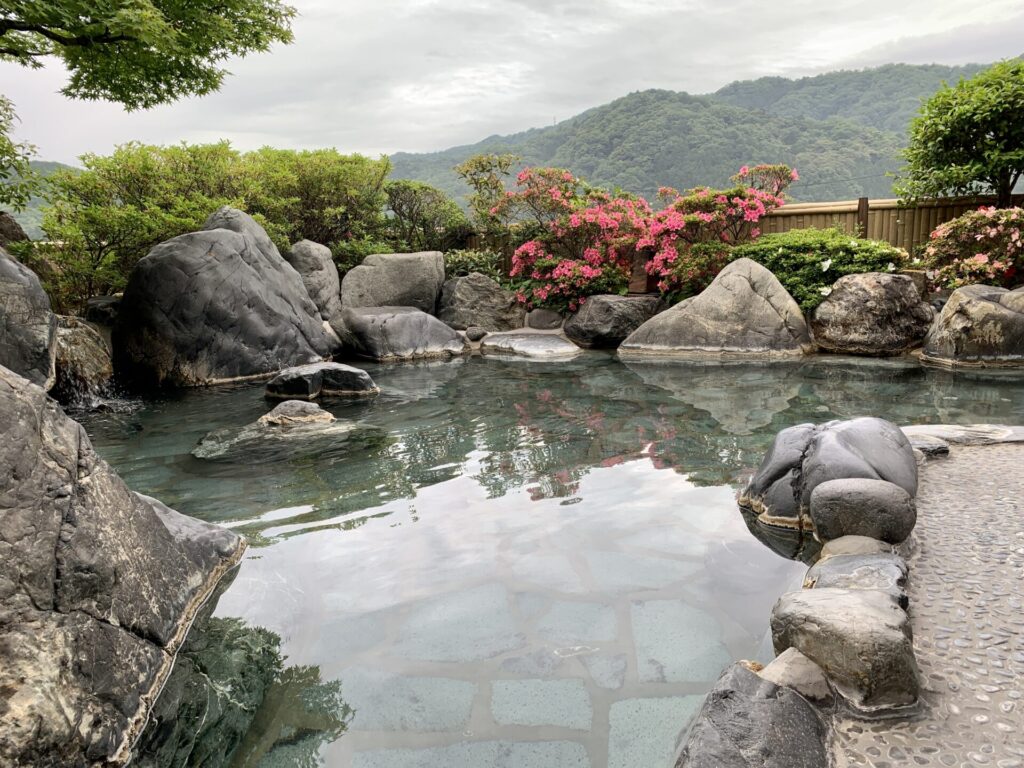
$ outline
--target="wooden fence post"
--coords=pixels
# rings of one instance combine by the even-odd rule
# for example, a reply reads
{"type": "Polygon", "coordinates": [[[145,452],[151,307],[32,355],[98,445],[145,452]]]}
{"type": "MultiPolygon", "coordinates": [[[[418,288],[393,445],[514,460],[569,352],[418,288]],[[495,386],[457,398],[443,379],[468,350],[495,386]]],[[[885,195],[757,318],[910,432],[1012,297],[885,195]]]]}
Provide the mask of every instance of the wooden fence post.
{"type": "Polygon", "coordinates": [[[868,222],[870,207],[869,202],[869,198],[865,197],[858,198],[857,221],[858,235],[866,238],[868,230],[868,222]]]}

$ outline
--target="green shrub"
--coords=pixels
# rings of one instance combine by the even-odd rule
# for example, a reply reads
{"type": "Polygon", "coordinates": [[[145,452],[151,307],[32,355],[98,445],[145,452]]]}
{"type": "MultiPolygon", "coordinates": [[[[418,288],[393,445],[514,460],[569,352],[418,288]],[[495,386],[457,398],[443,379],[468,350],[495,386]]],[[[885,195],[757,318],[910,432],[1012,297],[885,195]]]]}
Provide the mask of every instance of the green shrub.
{"type": "Polygon", "coordinates": [[[474,272],[483,274],[501,283],[508,281],[503,269],[503,257],[498,253],[486,250],[452,250],[444,254],[446,277],[450,278],[464,276],[474,272]]]}
{"type": "Polygon", "coordinates": [[[885,242],[857,238],[838,229],[804,229],[762,236],[757,241],[733,248],[732,259],[745,257],[754,260],[772,271],[805,312],[811,312],[830,293],[832,284],[843,275],[868,272],[892,272],[905,266],[908,258],[906,252],[885,242]]]}

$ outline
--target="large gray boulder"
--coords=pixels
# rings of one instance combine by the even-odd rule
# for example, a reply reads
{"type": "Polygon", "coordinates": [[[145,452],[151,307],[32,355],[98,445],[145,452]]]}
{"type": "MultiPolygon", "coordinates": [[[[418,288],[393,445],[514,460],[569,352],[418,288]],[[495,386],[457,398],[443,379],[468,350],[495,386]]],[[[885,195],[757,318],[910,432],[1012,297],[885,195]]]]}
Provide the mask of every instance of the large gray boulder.
{"type": "Polygon", "coordinates": [[[50,301],[36,274],[0,248],[0,364],[21,375],[45,389],[51,389],[55,380],[55,365],[57,321],[51,310],[50,301]]]}
{"type": "Polygon", "coordinates": [[[285,258],[299,274],[310,298],[316,306],[322,319],[334,328],[340,324],[341,307],[340,280],[330,249],[323,245],[307,240],[303,240],[294,244],[285,258]]]}
{"type": "Polygon", "coordinates": [[[408,360],[430,358],[447,358],[464,354],[467,350],[467,345],[457,332],[433,316],[413,307],[385,306],[381,307],[345,308],[343,312],[344,338],[347,346],[359,356],[380,361],[408,360]]]}
{"type": "Polygon", "coordinates": [[[111,350],[103,336],[89,324],[75,317],[58,316],[59,323],[56,347],[56,381],[51,394],[65,405],[87,408],[93,406],[100,398],[109,393],[112,384],[113,370],[111,350]]]}
{"type": "Polygon", "coordinates": [[[245,546],[235,533],[176,513],[154,499],[133,493],[94,451],[84,430],[38,387],[5,368],[0,368],[0,409],[3,438],[0,442],[0,692],[0,764],[7,766],[97,766],[123,762],[173,664],[175,654],[199,609],[223,576],[237,563],[245,546]]]}
{"type": "Polygon", "coordinates": [[[404,254],[378,254],[367,256],[360,265],[350,270],[342,281],[341,293],[343,308],[350,309],[365,307],[403,306],[417,308],[430,314],[435,313],[438,298],[445,280],[445,269],[443,256],[439,251],[404,254]]]}
{"type": "Polygon", "coordinates": [[[136,385],[196,386],[260,376],[291,366],[317,361],[330,353],[332,346],[319,314],[298,273],[282,257],[266,233],[248,214],[224,207],[211,216],[202,231],[176,237],[155,247],[135,268],[125,289],[113,335],[115,367],[122,378],[136,385]]]}
{"type": "Polygon", "coordinates": [[[740,663],[727,669],[707,697],[692,727],[676,768],[826,768],[829,764],[826,751],[827,730],[812,706],[794,691],[764,679],[740,663]]]}
{"type": "Polygon", "coordinates": [[[1011,291],[1001,288],[982,285],[969,285],[954,291],[929,331],[924,342],[923,355],[924,361],[951,367],[999,367],[1024,365],[1024,287],[1011,291]]]}
{"type": "Polygon", "coordinates": [[[567,337],[580,346],[587,348],[616,348],[638,328],[664,308],[664,304],[658,296],[646,296],[596,295],[588,297],[580,310],[565,322],[563,329],[567,337]]]}
{"type": "Polygon", "coordinates": [[[621,353],[637,355],[686,355],[731,354],[781,356],[803,355],[814,349],[801,308],[771,272],[751,259],[741,258],[729,264],[701,294],[687,299],[648,320],[629,336],[619,348],[621,353]]]}
{"type": "Polygon", "coordinates": [[[828,541],[851,535],[868,537],[892,544],[902,543],[910,534],[916,523],[916,510],[914,499],[906,489],[888,481],[864,478],[842,478],[824,482],[816,486],[810,496],[809,511],[819,541],[828,541]]]}
{"type": "Polygon", "coordinates": [[[809,528],[811,495],[818,486],[828,481],[849,478],[863,478],[888,481],[903,489],[910,497],[916,497],[918,479],[917,466],[912,447],[903,432],[890,422],[872,416],[845,421],[832,421],[821,425],[801,424],[778,432],[759,469],[738,497],[740,506],[752,512],[763,522],[775,525],[809,528]]]}
{"type": "Polygon", "coordinates": [[[894,709],[914,704],[919,696],[919,676],[913,649],[910,621],[894,596],[885,591],[830,588],[816,588],[783,594],[774,607],[771,618],[771,630],[776,654],[794,647],[821,668],[839,692],[854,706],[865,711],[894,709]]]}
{"type": "Polygon", "coordinates": [[[494,280],[480,273],[472,273],[463,277],[457,277],[444,282],[438,307],[438,318],[453,328],[461,331],[475,326],[487,331],[507,331],[524,327],[526,313],[525,308],[518,303],[513,292],[505,290],[494,280]]]}
{"type": "Polygon", "coordinates": [[[814,310],[811,320],[811,329],[815,343],[825,351],[846,354],[887,356],[901,354],[920,345],[934,317],[934,309],[922,299],[914,282],[909,276],[884,273],[863,273],[843,276],[833,284],[830,295],[814,310]]]}

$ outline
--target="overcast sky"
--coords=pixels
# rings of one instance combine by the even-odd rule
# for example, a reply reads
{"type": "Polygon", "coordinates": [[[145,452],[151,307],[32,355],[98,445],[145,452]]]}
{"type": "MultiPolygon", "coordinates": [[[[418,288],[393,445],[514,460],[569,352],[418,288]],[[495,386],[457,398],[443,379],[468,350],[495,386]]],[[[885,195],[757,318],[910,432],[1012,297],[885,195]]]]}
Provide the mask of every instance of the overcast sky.
{"type": "Polygon", "coordinates": [[[637,90],[657,87],[703,94],[734,80],[770,75],[801,76],[839,68],[861,67],[890,62],[947,63],[987,62],[1024,53],[1024,4],[1019,0],[778,0],[766,3],[761,0],[291,0],[301,13],[294,26],[295,43],[229,64],[232,73],[220,93],[134,114],[107,103],[71,102],[58,94],[65,75],[57,63],[36,72],[0,63],[0,91],[14,101],[22,121],[17,135],[38,145],[40,158],[71,162],[85,151],[108,153],[116,144],[135,139],[150,143],[197,142],[227,138],[242,150],[265,145],[298,148],[329,146],[373,155],[401,150],[428,151],[549,124],[637,90]]]}

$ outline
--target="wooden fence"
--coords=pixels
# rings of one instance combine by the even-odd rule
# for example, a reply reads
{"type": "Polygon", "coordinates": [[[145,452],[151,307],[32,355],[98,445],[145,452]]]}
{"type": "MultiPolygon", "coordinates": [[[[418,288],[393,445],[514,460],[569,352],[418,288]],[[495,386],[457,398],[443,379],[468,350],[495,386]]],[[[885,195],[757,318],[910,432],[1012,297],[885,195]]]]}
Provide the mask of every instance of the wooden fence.
{"type": "MultiPolygon", "coordinates": [[[[938,225],[983,205],[995,205],[995,197],[966,197],[924,201],[908,206],[895,199],[861,200],[820,203],[789,203],[777,209],[760,221],[759,226],[763,234],[785,232],[793,229],[838,227],[852,234],[859,233],[869,238],[886,241],[911,253],[928,240],[930,234],[938,225]]],[[[1024,195],[1014,196],[1014,205],[1024,204],[1024,195]]]]}

